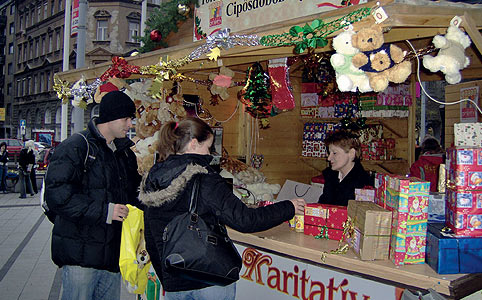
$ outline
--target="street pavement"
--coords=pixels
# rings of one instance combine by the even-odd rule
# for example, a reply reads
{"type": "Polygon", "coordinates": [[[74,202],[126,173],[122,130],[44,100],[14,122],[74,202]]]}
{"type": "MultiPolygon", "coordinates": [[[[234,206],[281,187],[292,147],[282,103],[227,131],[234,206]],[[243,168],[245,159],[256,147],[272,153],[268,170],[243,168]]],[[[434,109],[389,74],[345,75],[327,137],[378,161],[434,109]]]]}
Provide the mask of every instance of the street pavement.
{"type": "MultiPolygon", "coordinates": [[[[0,193],[0,299],[35,300],[59,300],[61,295],[61,273],[58,267],[51,261],[50,250],[52,224],[44,215],[39,205],[39,195],[29,196],[25,199],[19,199],[19,193],[12,193],[5,194],[0,193]]],[[[122,283],[121,300],[135,300],[136,296],[128,293],[122,283]]]]}

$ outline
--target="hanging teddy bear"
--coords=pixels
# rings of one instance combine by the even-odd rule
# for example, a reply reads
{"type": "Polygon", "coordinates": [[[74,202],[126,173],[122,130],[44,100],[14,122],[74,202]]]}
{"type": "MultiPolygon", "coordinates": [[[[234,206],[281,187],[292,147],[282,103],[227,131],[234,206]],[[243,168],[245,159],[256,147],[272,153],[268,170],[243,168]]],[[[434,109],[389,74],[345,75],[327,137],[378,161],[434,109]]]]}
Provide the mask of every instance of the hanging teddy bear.
{"type": "Polygon", "coordinates": [[[336,53],[331,56],[330,61],[336,73],[336,81],[338,88],[341,92],[356,92],[358,90],[363,93],[372,91],[367,75],[361,70],[353,65],[352,59],[355,54],[359,53],[359,50],[352,45],[352,38],[355,33],[351,24],[345,30],[333,38],[332,45],[336,53]]]}
{"type": "Polygon", "coordinates": [[[384,40],[382,26],[375,24],[370,27],[363,28],[352,36],[352,45],[361,51],[354,55],[352,61],[353,65],[361,69],[368,77],[370,86],[376,93],[386,89],[389,82],[400,83],[404,82],[411,73],[412,70],[410,61],[404,60],[405,53],[398,46],[391,44],[384,44],[384,40]]]}
{"type": "Polygon", "coordinates": [[[232,79],[235,75],[234,71],[233,71],[226,67],[222,66],[219,71],[219,74],[211,73],[208,78],[212,81],[212,86],[211,84],[210,91],[213,96],[218,95],[224,101],[229,98],[229,94],[227,89],[232,86],[232,79]]]}
{"type": "Polygon", "coordinates": [[[102,99],[103,96],[109,92],[114,91],[118,91],[126,88],[127,85],[124,79],[113,77],[109,77],[106,83],[103,84],[98,87],[94,95],[94,100],[96,103],[100,103],[102,99]]]}
{"type": "Polygon", "coordinates": [[[460,70],[468,66],[470,63],[469,57],[465,55],[465,49],[470,46],[471,42],[470,38],[459,27],[462,18],[456,16],[452,19],[445,36],[437,35],[433,38],[433,43],[435,47],[441,49],[436,56],[425,55],[423,58],[423,66],[432,72],[436,72],[440,71],[444,73],[447,83],[452,84],[460,83],[462,77],[461,76],[460,70]]]}

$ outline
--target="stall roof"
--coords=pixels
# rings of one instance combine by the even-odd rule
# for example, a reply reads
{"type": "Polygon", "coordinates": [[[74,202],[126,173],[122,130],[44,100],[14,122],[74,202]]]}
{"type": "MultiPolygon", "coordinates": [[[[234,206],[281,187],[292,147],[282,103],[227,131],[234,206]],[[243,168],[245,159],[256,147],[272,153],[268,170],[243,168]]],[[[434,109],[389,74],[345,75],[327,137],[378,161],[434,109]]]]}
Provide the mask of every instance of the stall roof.
{"type": "MultiPolygon", "coordinates": [[[[385,42],[393,42],[426,38],[440,34],[444,34],[452,18],[456,15],[462,16],[462,24],[480,53],[482,53],[482,37],[479,31],[482,27],[482,1],[470,1],[476,4],[448,1],[408,0],[378,0],[359,5],[346,7],[307,17],[294,19],[290,21],[252,29],[238,34],[255,34],[261,36],[286,32],[294,25],[302,25],[315,19],[323,19],[326,23],[363,7],[373,7],[378,3],[386,12],[389,18],[380,25],[386,28],[385,42]]],[[[293,47],[238,46],[221,52],[221,57],[223,65],[231,66],[280,57],[293,56],[293,47]]],[[[167,57],[171,60],[179,59],[188,55],[205,41],[199,41],[162,49],[126,58],[129,64],[140,66],[153,65],[159,63],[160,58],[167,57]]],[[[90,67],[63,72],[57,74],[63,81],[76,82],[82,74],[86,80],[93,80],[101,76],[109,67],[112,63],[108,62],[90,67]]],[[[179,72],[185,72],[203,69],[213,69],[219,67],[219,61],[211,61],[204,55],[198,59],[180,68],[179,72]]],[[[369,22],[373,22],[373,18],[367,18],[354,24],[355,29],[364,26],[369,22]]],[[[319,52],[330,50],[330,46],[315,50],[319,52]]],[[[184,26],[192,27],[192,21],[184,26]]]]}

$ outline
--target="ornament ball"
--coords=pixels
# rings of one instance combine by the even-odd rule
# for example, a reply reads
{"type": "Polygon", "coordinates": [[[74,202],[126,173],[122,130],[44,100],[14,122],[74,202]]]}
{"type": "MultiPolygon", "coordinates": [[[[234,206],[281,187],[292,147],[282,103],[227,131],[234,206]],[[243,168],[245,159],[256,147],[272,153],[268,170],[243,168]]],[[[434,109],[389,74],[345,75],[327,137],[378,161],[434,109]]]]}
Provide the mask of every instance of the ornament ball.
{"type": "Polygon", "coordinates": [[[177,9],[178,9],[178,13],[183,16],[187,16],[189,14],[190,10],[190,8],[186,5],[182,4],[178,4],[177,9]]]}
{"type": "Polygon", "coordinates": [[[159,30],[155,29],[150,32],[150,38],[153,42],[157,42],[161,41],[162,37],[162,36],[159,30]]]}

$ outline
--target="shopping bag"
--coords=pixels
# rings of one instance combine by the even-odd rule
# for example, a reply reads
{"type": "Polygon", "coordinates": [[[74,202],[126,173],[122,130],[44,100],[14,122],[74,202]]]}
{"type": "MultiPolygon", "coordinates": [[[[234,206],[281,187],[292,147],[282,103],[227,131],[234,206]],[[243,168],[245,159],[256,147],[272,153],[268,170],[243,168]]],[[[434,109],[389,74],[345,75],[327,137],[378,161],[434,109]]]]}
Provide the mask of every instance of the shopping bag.
{"type": "Polygon", "coordinates": [[[311,185],[298,182],[290,180],[286,180],[277,196],[277,201],[288,200],[296,198],[302,198],[308,203],[317,203],[320,197],[324,190],[318,186],[311,185]]]}
{"type": "Polygon", "coordinates": [[[129,213],[126,219],[123,221],[119,264],[122,277],[126,284],[127,289],[130,293],[143,294],[146,288],[148,280],[148,272],[151,265],[149,257],[145,247],[144,234],[144,228],[143,211],[131,205],[127,205],[129,209],[129,213]]]}

